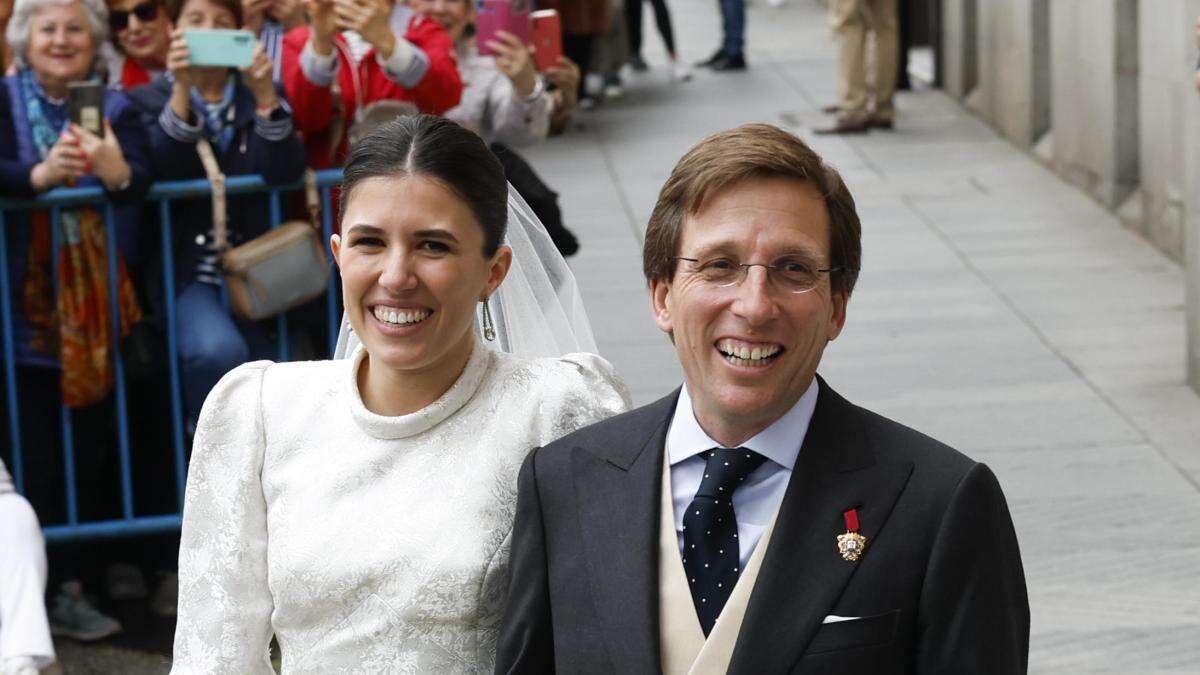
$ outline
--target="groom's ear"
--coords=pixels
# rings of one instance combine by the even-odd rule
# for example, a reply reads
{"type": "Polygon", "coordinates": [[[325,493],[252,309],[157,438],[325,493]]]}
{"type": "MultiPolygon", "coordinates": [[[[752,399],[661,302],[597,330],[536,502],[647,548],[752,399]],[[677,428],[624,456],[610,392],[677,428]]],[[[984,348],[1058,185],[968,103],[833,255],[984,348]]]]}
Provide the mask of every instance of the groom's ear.
{"type": "Polygon", "coordinates": [[[673,322],[670,309],[670,301],[671,287],[669,282],[663,279],[650,280],[650,301],[653,318],[659,329],[670,335],[673,330],[673,322]]]}

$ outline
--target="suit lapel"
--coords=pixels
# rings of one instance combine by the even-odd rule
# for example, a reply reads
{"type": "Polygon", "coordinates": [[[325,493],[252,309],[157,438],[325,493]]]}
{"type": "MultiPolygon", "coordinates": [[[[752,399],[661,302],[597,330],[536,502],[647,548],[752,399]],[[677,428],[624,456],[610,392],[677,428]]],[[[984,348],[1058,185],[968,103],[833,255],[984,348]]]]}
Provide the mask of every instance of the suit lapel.
{"type": "Polygon", "coordinates": [[[631,414],[627,423],[621,426],[620,435],[598,440],[585,447],[572,448],[572,463],[584,553],[600,625],[618,672],[658,672],[660,665],[658,618],[658,529],[661,471],[666,434],[679,391],[631,414]]]}
{"type": "Polygon", "coordinates": [[[774,532],[748,606],[728,673],[788,672],[804,652],[826,616],[835,605],[859,564],[843,560],[836,549],[836,536],[845,530],[842,515],[848,508],[859,508],[860,532],[869,539],[864,559],[871,557],[870,542],[874,541],[911,474],[912,464],[880,462],[872,452],[858,422],[856,409],[821,382],[817,405],[781,506],[774,532]]]}

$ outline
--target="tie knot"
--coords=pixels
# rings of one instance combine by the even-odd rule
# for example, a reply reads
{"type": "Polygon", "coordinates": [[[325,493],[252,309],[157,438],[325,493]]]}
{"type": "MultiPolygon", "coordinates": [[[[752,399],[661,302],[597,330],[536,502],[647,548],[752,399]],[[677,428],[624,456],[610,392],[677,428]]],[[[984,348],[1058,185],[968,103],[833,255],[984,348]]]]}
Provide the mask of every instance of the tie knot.
{"type": "Polygon", "coordinates": [[[696,496],[710,497],[717,499],[729,499],[734,491],[742,484],[749,475],[765,461],[765,457],[751,450],[743,448],[730,449],[715,448],[704,453],[706,464],[704,476],[696,496]]]}

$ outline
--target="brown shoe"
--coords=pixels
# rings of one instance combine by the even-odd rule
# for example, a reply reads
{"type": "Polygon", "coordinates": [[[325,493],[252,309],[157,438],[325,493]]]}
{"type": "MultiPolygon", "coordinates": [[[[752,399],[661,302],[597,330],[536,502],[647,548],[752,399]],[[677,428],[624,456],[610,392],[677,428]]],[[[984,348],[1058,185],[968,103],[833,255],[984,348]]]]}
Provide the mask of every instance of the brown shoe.
{"type": "Polygon", "coordinates": [[[894,118],[890,116],[874,116],[869,119],[868,124],[871,128],[886,130],[894,130],[894,118]]]}
{"type": "Polygon", "coordinates": [[[815,128],[813,132],[819,135],[850,134],[866,133],[870,128],[870,122],[866,119],[860,119],[841,117],[837,117],[832,125],[824,127],[815,128]]]}

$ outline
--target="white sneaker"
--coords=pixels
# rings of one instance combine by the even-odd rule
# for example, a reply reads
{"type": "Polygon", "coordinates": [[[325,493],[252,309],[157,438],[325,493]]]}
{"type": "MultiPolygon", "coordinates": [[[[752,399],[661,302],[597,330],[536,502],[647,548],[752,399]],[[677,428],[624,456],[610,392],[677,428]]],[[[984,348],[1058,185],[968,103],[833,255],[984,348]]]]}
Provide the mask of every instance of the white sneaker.
{"type": "Polygon", "coordinates": [[[86,642],[99,640],[120,633],[123,629],[118,621],[99,612],[83,597],[81,585],[77,582],[65,582],[52,601],[48,612],[51,634],[86,642]]]}
{"type": "Polygon", "coordinates": [[[679,61],[677,61],[671,65],[670,77],[673,82],[686,82],[692,80],[692,70],[688,65],[679,61]]]}
{"type": "Polygon", "coordinates": [[[606,99],[616,99],[621,98],[624,94],[623,87],[619,84],[612,83],[614,84],[605,84],[603,92],[606,99]]]}

